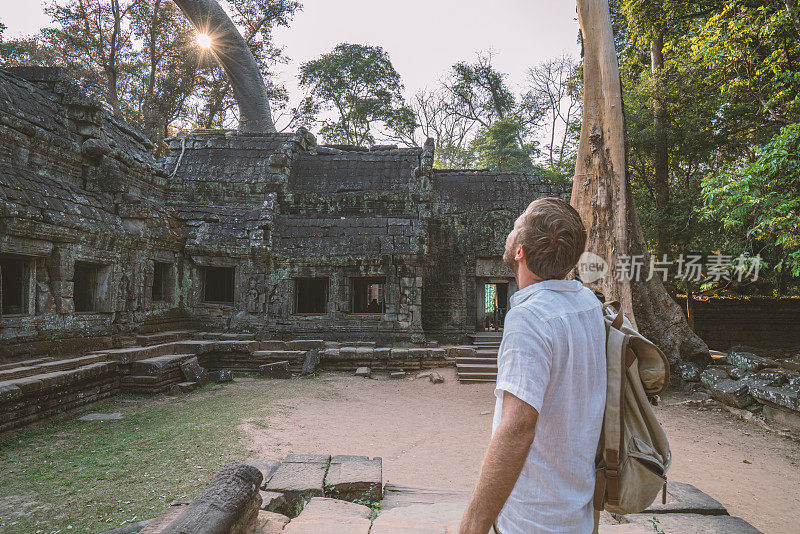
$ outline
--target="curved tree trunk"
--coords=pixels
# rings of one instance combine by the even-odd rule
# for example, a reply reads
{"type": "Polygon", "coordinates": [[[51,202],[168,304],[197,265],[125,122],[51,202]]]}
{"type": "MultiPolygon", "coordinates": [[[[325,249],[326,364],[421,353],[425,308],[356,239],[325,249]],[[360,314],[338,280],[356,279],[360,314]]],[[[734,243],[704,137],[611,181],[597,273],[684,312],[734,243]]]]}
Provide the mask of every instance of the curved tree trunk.
{"type": "Polygon", "coordinates": [[[254,56],[234,24],[219,4],[214,0],[174,0],[187,18],[198,31],[209,35],[212,39],[211,52],[223,67],[230,80],[239,109],[239,130],[245,132],[267,132],[272,133],[276,131],[272,118],[265,84],[254,56]]]}
{"type": "Polygon", "coordinates": [[[571,201],[582,217],[589,234],[588,249],[606,260],[610,266],[607,275],[590,286],[595,290],[602,292],[608,300],[620,300],[624,310],[641,332],[659,346],[673,363],[681,359],[708,359],[708,346],[689,328],[677,303],[668,295],[660,278],[656,276],[648,281],[649,257],[628,182],[624,115],[621,82],[612,29],[608,0],[576,0],[584,45],[584,96],[583,121],[571,201]],[[620,258],[643,257],[640,279],[615,276],[615,268],[620,258]]]}

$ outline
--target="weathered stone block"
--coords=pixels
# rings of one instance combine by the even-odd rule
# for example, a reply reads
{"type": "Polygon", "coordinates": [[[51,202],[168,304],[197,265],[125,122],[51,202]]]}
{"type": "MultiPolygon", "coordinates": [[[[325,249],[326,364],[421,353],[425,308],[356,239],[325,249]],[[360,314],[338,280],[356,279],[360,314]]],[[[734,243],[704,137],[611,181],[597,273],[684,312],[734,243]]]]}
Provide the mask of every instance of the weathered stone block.
{"type": "Polygon", "coordinates": [[[295,340],[291,341],[288,341],[287,345],[289,350],[298,350],[305,351],[315,349],[320,350],[324,349],[324,340],[295,340]]]}
{"type": "Polygon", "coordinates": [[[262,487],[264,487],[281,464],[281,461],[261,458],[252,458],[247,460],[246,464],[256,467],[262,474],[262,487]]]}
{"type": "Polygon", "coordinates": [[[257,519],[252,531],[252,534],[281,534],[284,530],[285,526],[289,523],[290,519],[284,515],[262,508],[258,513],[257,519]]]}
{"type": "Polygon", "coordinates": [[[751,404],[753,400],[749,393],[749,386],[739,381],[735,381],[730,379],[725,378],[716,381],[708,387],[713,398],[725,404],[739,408],[745,408],[751,404]]]}
{"type": "Polygon", "coordinates": [[[194,382],[200,385],[206,384],[209,380],[208,372],[204,368],[200,366],[197,357],[192,357],[181,364],[181,370],[187,381],[194,382]]]}
{"type": "Polygon", "coordinates": [[[700,375],[700,381],[706,386],[710,388],[714,384],[718,381],[728,378],[728,374],[725,370],[717,369],[705,369],[700,375]]]}
{"type": "Polygon", "coordinates": [[[428,350],[428,357],[432,359],[445,359],[446,355],[446,350],[442,348],[432,348],[428,350]]]}
{"type": "Polygon", "coordinates": [[[391,348],[391,359],[407,359],[409,356],[409,349],[405,348],[391,348]]]}
{"type": "Polygon", "coordinates": [[[380,360],[387,359],[391,358],[391,348],[374,348],[373,351],[373,358],[380,360]]]}
{"type": "Polygon", "coordinates": [[[755,387],[751,388],[751,394],[756,400],[762,403],[768,403],[785,408],[792,411],[800,413],[800,394],[790,388],[785,387],[779,388],[767,386],[755,387]]]}
{"type": "Polygon", "coordinates": [[[728,356],[728,362],[740,368],[753,371],[761,370],[761,369],[769,367],[775,367],[776,363],[774,360],[768,359],[749,352],[731,352],[728,356]]]}
{"type": "Polygon", "coordinates": [[[222,369],[220,370],[210,371],[209,376],[211,380],[217,383],[229,382],[233,381],[233,371],[229,369],[222,369]]]}
{"type": "Polygon", "coordinates": [[[270,378],[277,378],[282,379],[291,378],[291,374],[289,370],[289,361],[280,361],[261,365],[259,367],[259,372],[262,376],[270,378]]]}
{"type": "Polygon", "coordinates": [[[326,494],[336,498],[351,501],[359,500],[377,502],[382,498],[383,491],[382,478],[382,461],[380,457],[371,459],[364,456],[337,455],[332,458],[325,480],[326,494]]]}
{"type": "Polygon", "coordinates": [[[788,384],[789,375],[787,371],[782,369],[768,368],[756,373],[757,378],[767,381],[769,386],[778,387],[788,384]]]}
{"type": "Polygon", "coordinates": [[[662,505],[662,497],[660,493],[652,505],[646,509],[643,513],[663,514],[664,513],[687,513],[707,515],[727,515],[728,513],[725,507],[718,501],[694,486],[690,484],[675,482],[667,482],[667,503],[662,505]]]}
{"type": "Polygon", "coordinates": [[[355,371],[355,375],[367,378],[370,377],[371,373],[371,369],[368,367],[360,367],[355,371]]]}
{"type": "Polygon", "coordinates": [[[406,377],[406,372],[402,371],[397,371],[395,372],[391,372],[390,374],[390,378],[395,379],[401,379],[406,377]]]}
{"type": "Polygon", "coordinates": [[[324,455],[289,455],[281,464],[264,487],[265,491],[281,493],[285,495],[287,510],[293,510],[305,500],[312,497],[322,497],[324,493],[324,479],[327,469],[330,456],[324,455]]]}
{"type": "Polygon", "coordinates": [[[369,534],[371,523],[370,519],[371,511],[368,507],[350,502],[327,498],[314,497],[307,503],[298,517],[293,519],[285,528],[282,534],[369,534]]]}
{"type": "Polygon", "coordinates": [[[696,382],[700,380],[700,375],[701,371],[698,365],[692,362],[680,362],[677,367],[679,375],[681,379],[687,382],[696,382]]]}
{"type": "Polygon", "coordinates": [[[445,380],[443,376],[440,373],[436,372],[432,372],[429,377],[430,382],[434,383],[435,384],[443,383],[445,380]]]}
{"type": "MultiPolygon", "coordinates": [[[[657,530],[666,534],[700,533],[707,534],[760,534],[757,529],[742,519],[726,515],[712,516],[708,515],[675,513],[677,514],[658,514],[657,530]]],[[[642,525],[655,531],[652,520],[653,514],[641,513],[643,514],[630,514],[623,517],[624,522],[642,525]]]]}

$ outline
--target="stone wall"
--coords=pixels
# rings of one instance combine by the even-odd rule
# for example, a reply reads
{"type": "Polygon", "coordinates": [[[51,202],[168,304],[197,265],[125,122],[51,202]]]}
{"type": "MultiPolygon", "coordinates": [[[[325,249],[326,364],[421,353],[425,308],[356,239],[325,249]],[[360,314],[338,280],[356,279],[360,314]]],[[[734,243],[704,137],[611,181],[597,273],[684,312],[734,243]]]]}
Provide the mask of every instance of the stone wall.
{"type": "MultiPolygon", "coordinates": [[[[695,332],[713,349],[726,351],[740,344],[763,348],[800,350],[800,298],[793,297],[779,298],[759,297],[737,298],[713,297],[692,300],[692,310],[695,332]]],[[[686,297],[676,299],[682,308],[686,310],[686,297]]]]}

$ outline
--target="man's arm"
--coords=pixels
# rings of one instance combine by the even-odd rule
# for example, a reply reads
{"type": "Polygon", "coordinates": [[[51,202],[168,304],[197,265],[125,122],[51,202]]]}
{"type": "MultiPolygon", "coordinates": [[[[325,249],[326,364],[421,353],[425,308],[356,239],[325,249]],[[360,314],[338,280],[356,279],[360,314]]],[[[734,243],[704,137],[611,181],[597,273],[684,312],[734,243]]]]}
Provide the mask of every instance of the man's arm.
{"type": "Polygon", "coordinates": [[[511,492],[520,474],[533,441],[538,413],[533,407],[508,392],[504,392],[502,408],[502,418],[490,442],[477,485],[461,523],[460,534],[487,534],[511,492]]]}

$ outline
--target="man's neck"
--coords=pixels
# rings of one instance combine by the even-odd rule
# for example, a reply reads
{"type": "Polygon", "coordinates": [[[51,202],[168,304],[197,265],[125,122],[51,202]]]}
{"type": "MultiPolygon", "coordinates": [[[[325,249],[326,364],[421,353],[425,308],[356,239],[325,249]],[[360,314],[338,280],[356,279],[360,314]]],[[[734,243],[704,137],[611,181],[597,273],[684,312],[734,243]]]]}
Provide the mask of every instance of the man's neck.
{"type": "Polygon", "coordinates": [[[533,284],[543,281],[543,280],[534,274],[524,265],[519,265],[516,274],[518,289],[521,290],[533,284]]]}

